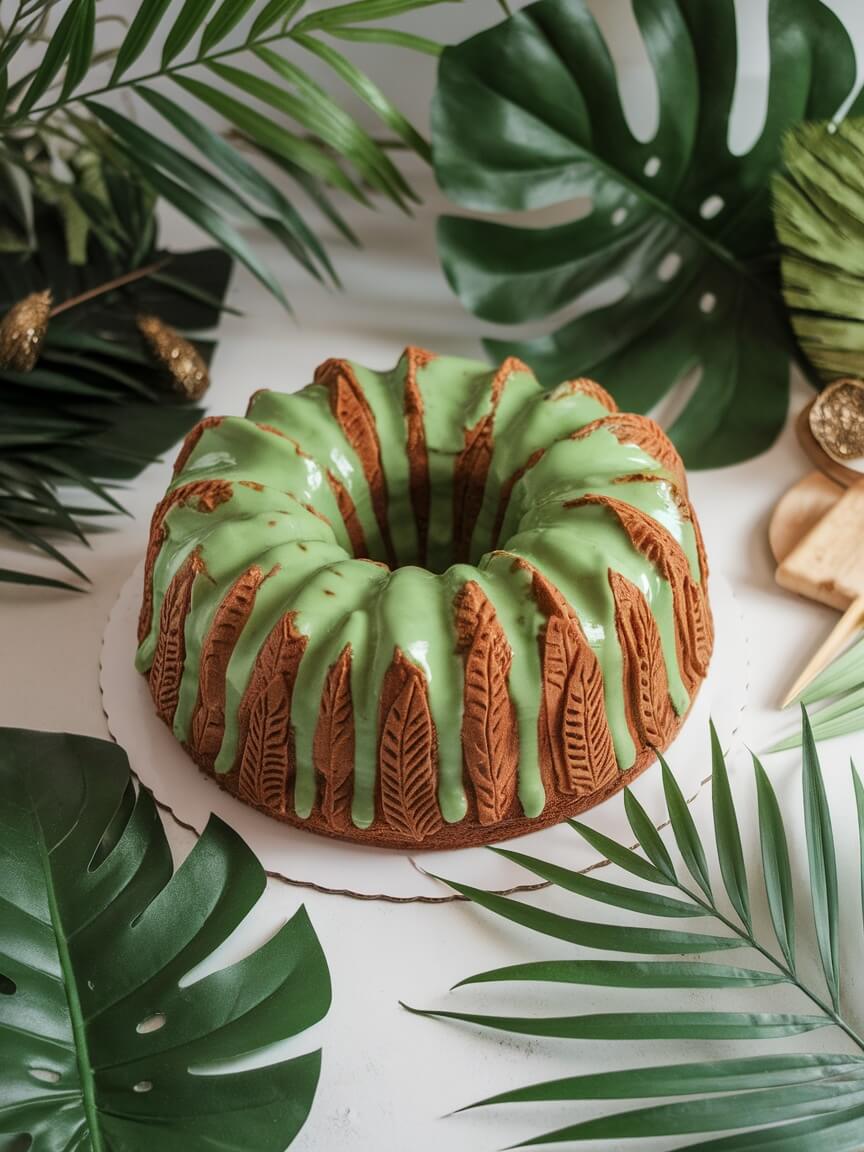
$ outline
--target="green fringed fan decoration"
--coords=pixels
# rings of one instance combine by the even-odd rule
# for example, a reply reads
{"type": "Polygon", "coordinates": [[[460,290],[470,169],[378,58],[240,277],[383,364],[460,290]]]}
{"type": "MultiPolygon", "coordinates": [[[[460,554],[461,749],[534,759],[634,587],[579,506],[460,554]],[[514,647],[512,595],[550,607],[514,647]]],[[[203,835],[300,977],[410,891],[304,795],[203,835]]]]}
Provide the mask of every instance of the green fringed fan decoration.
{"type": "Polygon", "coordinates": [[[774,215],[777,234],[782,246],[782,287],[793,327],[804,355],[823,381],[864,376],[864,119],[852,118],[835,127],[829,123],[804,123],[788,133],[784,146],[785,173],[774,180],[774,215]]]}

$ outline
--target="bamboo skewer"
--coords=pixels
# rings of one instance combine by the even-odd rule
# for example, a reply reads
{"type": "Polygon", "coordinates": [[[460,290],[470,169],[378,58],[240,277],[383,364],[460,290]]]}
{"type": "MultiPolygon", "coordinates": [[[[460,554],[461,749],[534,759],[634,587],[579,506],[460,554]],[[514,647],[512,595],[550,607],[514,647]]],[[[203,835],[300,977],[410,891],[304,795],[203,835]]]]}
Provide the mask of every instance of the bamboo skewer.
{"type": "Polygon", "coordinates": [[[859,596],[849,606],[824,642],[810,660],[787,693],[782,702],[781,707],[785,708],[798,698],[815,678],[841,652],[848,642],[864,625],[864,596],[859,596]]]}
{"type": "Polygon", "coordinates": [[[843,616],[797,678],[783,700],[783,708],[793,701],[831,661],[864,625],[864,479],[850,486],[779,563],[776,574],[777,582],[783,587],[841,610],[843,616]]]}

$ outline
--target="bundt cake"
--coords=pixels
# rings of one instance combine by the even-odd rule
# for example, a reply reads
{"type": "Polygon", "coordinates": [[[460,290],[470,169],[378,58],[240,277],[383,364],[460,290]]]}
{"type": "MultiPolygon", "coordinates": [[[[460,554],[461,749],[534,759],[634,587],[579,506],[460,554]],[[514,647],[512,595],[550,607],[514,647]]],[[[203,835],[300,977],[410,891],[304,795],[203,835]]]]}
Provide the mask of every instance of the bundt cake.
{"type": "Polygon", "coordinates": [[[387,847],[447,848],[488,842],[538,829],[589,808],[633,780],[674,737],[706,672],[712,650],[712,620],[706,594],[706,561],[680,458],[658,425],[645,416],[624,414],[600,385],[582,378],[545,391],[525,365],[510,358],[497,369],[408,347],[392,372],[375,372],[348,361],[328,360],[300,393],[256,392],[244,418],[207,417],[189,434],[179,454],[172,483],[152,518],[139,629],[138,669],[147,674],[156,709],[197,764],[240,799],[283,821],[327,835],[387,847]]]}

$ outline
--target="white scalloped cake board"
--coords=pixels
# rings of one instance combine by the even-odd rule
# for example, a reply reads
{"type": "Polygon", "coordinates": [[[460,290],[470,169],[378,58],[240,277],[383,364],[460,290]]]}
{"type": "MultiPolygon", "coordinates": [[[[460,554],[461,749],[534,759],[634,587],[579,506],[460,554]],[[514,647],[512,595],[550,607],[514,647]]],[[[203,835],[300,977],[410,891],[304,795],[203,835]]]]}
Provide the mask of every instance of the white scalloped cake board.
{"type": "MultiPolygon", "coordinates": [[[[267,871],[293,881],[360,894],[406,898],[441,897],[441,884],[422,874],[415,865],[480,887],[502,889],[531,881],[524,871],[497,855],[479,848],[434,852],[385,850],[328,839],[276,821],[230,797],[199,770],[155,713],[145,678],[136,672],[133,664],[143,568],[140,564],[123,588],[108,621],[103,640],[100,677],[103,705],[112,737],[126,749],[134,773],[177,818],[201,832],[211,813],[216,813],[246,840],[267,871]]],[[[689,718],[666,755],[689,802],[698,793],[709,766],[708,719],[711,715],[724,742],[737,730],[744,706],[746,646],[741,617],[729,584],[721,577],[713,577],[710,590],[716,635],[712,664],[689,718]]],[[[603,863],[602,857],[565,824],[520,837],[510,843],[520,850],[582,871],[603,863]]],[[[628,844],[633,842],[620,792],[580,818],[606,835],[628,844]]],[[[657,826],[665,822],[666,813],[657,765],[650,766],[631,787],[657,826]]]]}

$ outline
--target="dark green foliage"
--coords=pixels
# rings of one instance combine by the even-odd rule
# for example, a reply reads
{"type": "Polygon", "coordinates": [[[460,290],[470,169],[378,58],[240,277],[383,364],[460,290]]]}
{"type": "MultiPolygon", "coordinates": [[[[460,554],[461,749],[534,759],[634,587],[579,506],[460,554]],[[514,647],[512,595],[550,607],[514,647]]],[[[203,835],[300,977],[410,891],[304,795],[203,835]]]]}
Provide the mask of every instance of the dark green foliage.
{"type": "MultiPolygon", "coordinates": [[[[28,193],[52,191],[76,215],[99,227],[92,199],[78,182],[57,177],[58,161],[70,164],[85,145],[133,184],[143,184],[203,229],[287,305],[279,283],[242,236],[237,226],[261,226],[315,277],[334,280],[329,260],[292,200],[277,187],[260,161],[275,159],[317,203],[329,186],[368,204],[367,192],[377,192],[406,211],[415,196],[381,142],[373,138],[307,70],[306,64],[321,60],[334,79],[360,95],[401,144],[429,157],[428,145],[374,82],[324,39],[386,36],[379,23],[430,5],[459,0],[360,0],[304,14],[304,0],[185,0],[178,13],[164,0],[144,0],[118,44],[96,51],[94,36],[95,0],[20,0],[9,27],[0,34],[0,62],[6,82],[0,86],[0,176],[5,165],[15,170],[28,193]],[[243,137],[244,150],[206,127],[175,101],[184,93],[204,102],[243,137]],[[142,99],[161,120],[154,132],[139,126],[121,93],[142,99]],[[38,65],[28,72],[18,58],[23,47],[33,48],[36,37],[45,44],[38,65]],[[161,42],[161,64],[145,73],[139,65],[144,49],[161,42]],[[111,73],[87,81],[96,64],[113,60],[111,73]]],[[[393,44],[423,52],[439,50],[432,42],[391,30],[393,44]]],[[[21,243],[22,224],[11,213],[0,229],[0,243],[21,243]]]]}
{"type": "MultiPolygon", "coordinates": [[[[85,231],[86,261],[79,264],[68,260],[69,221],[58,208],[37,202],[34,251],[0,255],[0,315],[30,293],[49,287],[58,306],[131,271],[159,266],[157,272],[122,288],[81,303],[50,322],[40,359],[32,372],[22,373],[0,368],[0,530],[57,560],[79,578],[84,574],[61,553],[62,538],[85,538],[81,520],[122,513],[122,494],[112,494],[110,485],[136,476],[152,460],[168,450],[199,418],[201,410],[181,401],[147,351],[134,322],[140,312],[169,318],[173,327],[194,333],[216,326],[231,269],[231,258],[218,248],[173,255],[158,249],[151,197],[133,189],[108,168],[101,190],[102,228],[110,243],[91,229],[85,231]],[[95,497],[86,505],[71,502],[63,490],[73,484],[95,497]]],[[[197,338],[198,350],[208,362],[216,344],[197,338]]],[[[18,572],[24,583],[40,583],[43,578],[18,572]]]]}
{"type": "Polygon", "coordinates": [[[804,118],[832,118],[856,83],[856,62],[851,42],[841,22],[818,0],[771,0],[769,7],[770,86],[765,130],[749,153],[734,155],[727,144],[738,53],[734,0],[634,0],[633,9],[658,86],[659,124],[652,140],[637,140],[624,117],[613,58],[584,0],[540,0],[488,31],[443,52],[433,119],[434,162],[440,184],[456,205],[486,213],[525,212],[588,197],[592,211],[571,222],[545,227],[448,216],[439,221],[439,247],[445,271],[466,307],[485,320],[505,325],[543,322],[609,280],[613,302],[589,304],[548,334],[529,339],[489,339],[486,346],[496,359],[508,352],[524,358],[547,384],[587,374],[609,387],[624,410],[648,411],[688,372],[699,370],[698,385],[668,431],[691,467],[712,467],[748,458],[771,445],[786,416],[790,356],[794,350],[781,297],[771,210],[771,178],[780,164],[784,133],[804,118]]]}
{"type": "Polygon", "coordinates": [[[325,958],[303,907],[256,952],[198,978],[193,971],[225,941],[257,902],[267,883],[262,868],[238,835],[214,817],[177,872],[150,793],[134,788],[124,752],[112,743],[91,738],[0,728],[0,869],[4,878],[0,917],[0,1147],[33,1147],[34,1152],[58,1152],[62,1149],[187,1152],[199,1147],[235,1152],[284,1152],[308,1116],[318,1082],[320,1053],[315,1051],[253,1069],[225,1072],[220,1066],[296,1035],[321,1020],[330,1006],[330,982],[325,958]]]}

